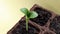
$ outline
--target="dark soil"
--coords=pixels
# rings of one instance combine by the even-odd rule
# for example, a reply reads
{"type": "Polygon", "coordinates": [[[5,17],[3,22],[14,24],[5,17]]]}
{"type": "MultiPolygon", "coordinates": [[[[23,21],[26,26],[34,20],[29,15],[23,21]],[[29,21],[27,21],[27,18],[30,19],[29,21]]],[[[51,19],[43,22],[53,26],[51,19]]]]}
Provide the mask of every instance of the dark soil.
{"type": "Polygon", "coordinates": [[[46,10],[45,10],[41,8],[37,7],[33,10],[36,11],[38,13],[38,17],[37,17],[33,19],[30,20],[35,22],[37,22],[35,23],[42,25],[40,26],[44,26],[52,15],[51,13],[46,10]]]}
{"type": "Polygon", "coordinates": [[[51,22],[50,24],[50,28],[53,28],[54,30],[55,33],[56,31],[56,34],[60,34],[60,16],[56,16],[51,22]]]}
{"type": "Polygon", "coordinates": [[[18,22],[20,23],[12,32],[12,34],[38,34],[38,29],[37,29],[31,25],[29,23],[29,29],[30,30],[26,31],[26,24],[24,19],[23,21],[21,20],[18,22]]]}

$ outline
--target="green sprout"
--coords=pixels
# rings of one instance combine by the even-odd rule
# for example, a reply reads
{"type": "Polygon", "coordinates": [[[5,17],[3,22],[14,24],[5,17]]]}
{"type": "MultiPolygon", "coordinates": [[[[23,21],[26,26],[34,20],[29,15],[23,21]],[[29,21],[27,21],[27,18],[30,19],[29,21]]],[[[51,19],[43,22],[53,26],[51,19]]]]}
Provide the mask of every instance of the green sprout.
{"type": "Polygon", "coordinates": [[[20,9],[23,14],[24,12],[26,19],[26,29],[28,32],[28,23],[29,19],[34,18],[35,18],[39,15],[34,11],[30,11],[26,8],[21,8],[23,9],[20,9]]]}

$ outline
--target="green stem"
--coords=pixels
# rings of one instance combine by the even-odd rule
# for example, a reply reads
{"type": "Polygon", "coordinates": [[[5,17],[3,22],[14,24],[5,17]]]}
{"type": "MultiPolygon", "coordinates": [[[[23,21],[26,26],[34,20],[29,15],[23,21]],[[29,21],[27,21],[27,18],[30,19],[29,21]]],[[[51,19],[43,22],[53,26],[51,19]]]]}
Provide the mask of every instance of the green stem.
{"type": "Polygon", "coordinates": [[[26,29],[28,32],[28,20],[29,20],[27,16],[26,17],[26,29]]]}

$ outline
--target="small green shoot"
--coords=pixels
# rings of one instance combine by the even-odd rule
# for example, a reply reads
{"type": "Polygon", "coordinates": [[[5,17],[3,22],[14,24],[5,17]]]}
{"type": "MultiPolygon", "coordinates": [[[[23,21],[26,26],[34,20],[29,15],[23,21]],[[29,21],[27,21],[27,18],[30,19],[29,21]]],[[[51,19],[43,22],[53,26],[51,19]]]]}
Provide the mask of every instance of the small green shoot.
{"type": "Polygon", "coordinates": [[[28,32],[28,23],[29,19],[34,18],[35,18],[39,15],[34,11],[30,11],[26,8],[21,8],[23,9],[20,9],[23,14],[24,12],[26,19],[26,29],[28,32]]]}

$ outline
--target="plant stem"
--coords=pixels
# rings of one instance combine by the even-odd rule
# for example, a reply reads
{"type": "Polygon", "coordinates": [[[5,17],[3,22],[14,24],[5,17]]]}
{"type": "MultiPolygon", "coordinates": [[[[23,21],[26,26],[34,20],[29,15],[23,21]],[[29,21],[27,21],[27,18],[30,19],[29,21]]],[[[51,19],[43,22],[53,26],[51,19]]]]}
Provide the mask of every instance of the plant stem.
{"type": "Polygon", "coordinates": [[[28,21],[29,19],[26,15],[26,29],[28,32],[28,21]]]}

